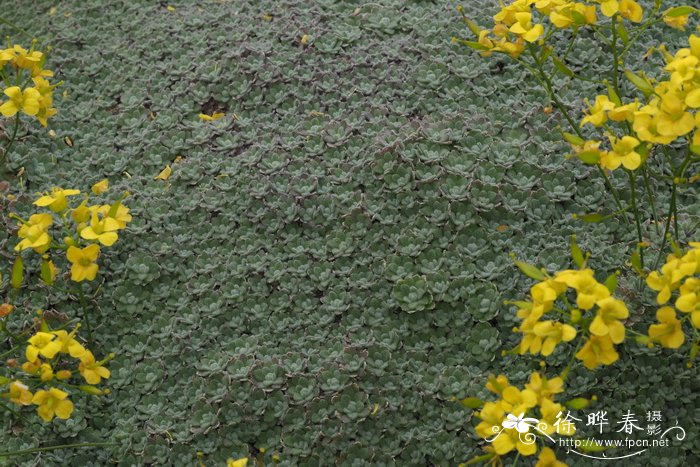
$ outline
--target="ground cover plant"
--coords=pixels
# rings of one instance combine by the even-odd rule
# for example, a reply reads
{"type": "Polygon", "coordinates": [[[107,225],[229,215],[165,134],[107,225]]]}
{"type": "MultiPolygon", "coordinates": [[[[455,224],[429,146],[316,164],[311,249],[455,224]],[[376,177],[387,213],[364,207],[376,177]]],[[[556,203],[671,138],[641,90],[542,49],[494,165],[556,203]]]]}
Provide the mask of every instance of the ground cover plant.
{"type": "MultiPolygon", "coordinates": [[[[499,2],[468,2],[460,12],[453,3],[388,1],[374,2],[171,2],[115,1],[99,5],[41,2],[32,10],[9,10],[7,20],[39,38],[57,83],[46,128],[25,114],[3,162],[1,252],[3,314],[22,330],[50,314],[43,333],[78,330],[75,340],[105,366],[98,385],[86,380],[79,369],[80,348],[62,354],[75,384],[95,387],[93,394],[71,389],[72,412],[64,403],[47,423],[36,405],[2,405],[1,463],[27,465],[250,465],[456,465],[486,454],[481,418],[459,401],[493,401],[509,385],[522,392],[567,369],[574,340],[565,328],[554,350],[533,358],[520,355],[522,319],[507,302],[524,301],[537,280],[519,272],[513,259],[554,273],[586,264],[600,281],[617,276],[614,297],[630,305],[624,326],[645,331],[656,322],[657,296],[630,270],[637,266],[646,274],[662,267],[671,244],[687,252],[700,220],[694,169],[678,174],[683,183],[648,177],[657,212],[653,212],[641,179],[636,193],[624,176],[600,177],[592,145],[582,141],[527,69],[505,58],[486,57],[449,39],[468,35],[462,15],[484,27],[492,23],[499,2]],[[45,240],[19,225],[42,213],[55,219],[50,229],[73,229],[72,233],[51,234],[60,248],[43,251],[45,240]],[[84,447],[30,452],[64,444],[84,447]],[[672,204],[680,207],[677,217],[666,215],[672,204]]],[[[657,410],[686,429],[686,438],[618,465],[695,465],[699,455],[697,367],[688,365],[691,337],[677,350],[627,343],[616,348],[618,358],[590,372],[583,364],[569,366],[564,393],[538,398],[538,417],[547,418],[556,403],[605,408],[612,417],[657,410]]],[[[610,92],[599,83],[572,79],[570,72],[593,78],[610,72],[609,51],[594,33],[581,31],[576,48],[561,60],[551,84],[561,104],[579,119],[596,115],[583,101],[610,92]]],[[[649,25],[627,53],[636,58],[663,42],[670,55],[685,46],[695,25],[691,16],[686,32],[668,27],[663,21],[649,25]]],[[[658,53],[629,67],[652,78],[666,79],[658,53]]],[[[602,132],[587,124],[583,136],[614,152],[602,132]]],[[[641,92],[621,75],[620,99],[641,92]]],[[[568,465],[591,465],[586,458],[561,455],[568,465]]],[[[31,345],[44,350],[55,338],[40,335],[31,345]]],[[[541,465],[553,461],[553,451],[542,448],[541,465]]],[[[669,146],[671,160],[684,157],[679,147],[669,146]]],[[[522,455],[518,463],[532,466],[538,458],[522,455]]],[[[16,31],[8,31],[18,43],[32,41],[16,31]]],[[[655,2],[638,2],[650,12],[655,2]]],[[[515,454],[499,459],[510,466],[515,454]]]]}

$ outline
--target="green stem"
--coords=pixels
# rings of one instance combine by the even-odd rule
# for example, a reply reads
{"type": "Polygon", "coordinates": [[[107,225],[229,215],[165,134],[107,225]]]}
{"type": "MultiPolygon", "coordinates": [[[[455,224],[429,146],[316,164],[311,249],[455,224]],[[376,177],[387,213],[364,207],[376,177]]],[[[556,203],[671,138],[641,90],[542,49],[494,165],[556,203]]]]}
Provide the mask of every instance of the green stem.
{"type": "Polygon", "coordinates": [[[620,95],[619,90],[619,85],[618,70],[619,62],[617,46],[617,13],[611,17],[612,24],[611,27],[611,45],[610,43],[613,58],[612,77],[613,83],[613,87],[618,95],[620,95]]]}
{"type": "Polygon", "coordinates": [[[649,176],[646,164],[642,166],[642,172],[645,189],[651,208],[654,221],[655,229],[658,236],[660,233],[658,222],[658,217],[655,200],[653,194],[650,183],[649,176]]]}
{"type": "Polygon", "coordinates": [[[88,337],[88,341],[91,349],[93,346],[93,340],[92,331],[89,320],[89,313],[84,292],[80,283],[78,288],[79,294],[80,303],[83,313],[83,317],[85,321],[88,337]]]}
{"type": "MultiPolygon", "coordinates": [[[[537,58],[532,47],[530,47],[529,50],[537,66],[537,70],[540,76],[538,78],[543,85],[550,99],[565,118],[576,135],[583,139],[586,139],[582,132],[569,114],[565,107],[555,94],[551,80],[544,71],[541,63],[537,61],[537,58]]],[[[604,170],[600,165],[596,165],[608,188],[619,210],[623,210],[619,195],[604,170]]],[[[627,217],[624,216],[625,221],[628,222],[627,217]]]]}
{"type": "MultiPolygon", "coordinates": [[[[623,57],[629,50],[632,46],[645,30],[652,26],[652,25],[660,23],[663,20],[660,18],[654,20],[650,20],[639,28],[637,30],[634,36],[629,40],[627,44],[620,53],[620,57],[623,57]]],[[[656,7],[654,13],[659,10],[656,7]]]]}
{"type": "MultiPolygon", "coordinates": [[[[672,184],[672,188],[671,197],[668,214],[666,219],[662,241],[654,265],[654,271],[658,268],[661,259],[668,239],[671,223],[673,218],[675,233],[674,237],[678,242],[678,235],[677,214],[677,187],[676,178],[681,178],[692,160],[692,153],[689,152],[683,162],[674,173],[672,184]]],[[[671,163],[670,156],[666,150],[663,151],[671,163]]]]}
{"type": "Polygon", "coordinates": [[[6,19],[0,16],[0,23],[6,24],[7,25],[19,32],[32,39],[32,35],[17,26],[13,23],[6,19]]]}
{"type": "Polygon", "coordinates": [[[2,158],[0,160],[0,164],[4,164],[7,156],[15,140],[19,129],[20,122],[20,118],[19,113],[15,115],[15,121],[12,134],[10,138],[3,148],[2,158]]]}
{"type": "Polygon", "coordinates": [[[88,447],[96,447],[117,446],[117,443],[80,443],[78,444],[69,444],[36,448],[29,449],[18,451],[0,453],[0,458],[6,457],[17,456],[21,455],[54,450],[62,449],[66,449],[88,447]]]}
{"type": "MultiPolygon", "coordinates": [[[[627,170],[630,182],[631,198],[632,209],[634,215],[637,233],[638,243],[640,247],[643,242],[640,214],[637,204],[636,195],[636,178],[631,170],[627,170]]],[[[640,248],[640,258],[642,269],[644,268],[644,253],[642,248],[640,248]]]]}

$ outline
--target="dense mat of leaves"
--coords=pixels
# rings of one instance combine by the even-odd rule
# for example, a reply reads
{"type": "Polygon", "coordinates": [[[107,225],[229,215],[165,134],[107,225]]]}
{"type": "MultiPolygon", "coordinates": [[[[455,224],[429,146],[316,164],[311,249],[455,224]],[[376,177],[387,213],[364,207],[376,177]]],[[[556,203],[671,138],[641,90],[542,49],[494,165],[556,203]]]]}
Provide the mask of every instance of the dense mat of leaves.
{"type": "MultiPolygon", "coordinates": [[[[623,225],[584,224],[571,216],[611,207],[601,182],[582,164],[565,160],[566,150],[542,93],[531,91],[524,72],[504,61],[484,60],[448,43],[463,28],[454,6],[421,1],[325,2],[211,2],[201,6],[125,1],[90,7],[76,1],[12,12],[12,19],[53,45],[58,78],[66,81],[52,125],[57,134],[52,140],[35,127],[10,157],[14,170],[24,166],[29,192],[6,206],[20,213],[30,205],[35,191],[94,183],[108,176],[114,189],[129,192],[134,222],[100,269],[113,276],[98,298],[100,314],[94,333],[101,347],[119,355],[110,363],[112,392],[104,403],[90,398],[70,420],[43,425],[37,420],[4,421],[0,443],[9,450],[72,442],[115,441],[113,448],[46,453],[21,461],[76,465],[139,464],[193,465],[200,450],[208,464],[265,451],[264,459],[279,455],[281,465],[454,465],[480,452],[469,412],[450,399],[482,393],[486,375],[508,365],[509,378],[522,384],[537,361],[496,357],[517,343],[514,317],[502,301],[522,294],[530,284],[513,268],[508,252],[553,270],[566,267],[569,234],[576,231],[581,246],[593,252],[596,269],[610,271],[624,260],[635,241],[633,230],[623,225]],[[224,118],[205,122],[197,116],[221,111],[224,118]],[[173,173],[166,181],[153,179],[168,164],[173,173]]],[[[610,412],[660,410],[690,432],[683,444],[649,453],[645,462],[693,466],[700,455],[697,370],[661,351],[641,358],[631,347],[616,366],[591,375],[579,370],[567,382],[582,394],[595,394],[610,412]]],[[[76,304],[37,289],[16,306],[64,310],[76,304]]],[[[571,60],[572,66],[601,68],[593,41],[571,60]]],[[[595,94],[595,88],[572,87],[561,81],[564,100],[579,109],[582,96],[595,94]]],[[[464,7],[472,18],[484,17],[478,2],[464,7]]],[[[3,237],[3,254],[10,258],[13,241],[3,237]]],[[[687,203],[694,221],[700,205],[687,203]]],[[[633,314],[632,319],[653,321],[653,317],[633,314]]]]}

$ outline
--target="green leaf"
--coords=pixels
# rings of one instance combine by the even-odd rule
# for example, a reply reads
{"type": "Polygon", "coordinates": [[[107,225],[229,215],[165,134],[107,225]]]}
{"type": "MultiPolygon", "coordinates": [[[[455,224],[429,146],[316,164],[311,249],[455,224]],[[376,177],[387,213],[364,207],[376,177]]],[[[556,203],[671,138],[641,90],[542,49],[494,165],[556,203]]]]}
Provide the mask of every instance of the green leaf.
{"type": "Polygon", "coordinates": [[[621,106],[622,104],[621,100],[619,96],[615,90],[612,85],[608,84],[607,89],[608,87],[608,93],[611,101],[617,106],[621,106]]]}
{"type": "Polygon", "coordinates": [[[573,71],[562,61],[555,56],[552,56],[552,60],[556,68],[560,71],[565,75],[569,77],[574,77],[575,75],[573,71]]]}
{"type": "Polygon", "coordinates": [[[579,218],[585,222],[592,223],[597,223],[601,222],[605,217],[601,214],[597,213],[593,213],[591,214],[587,214],[582,216],[578,216],[578,219],[579,218]]]}
{"type": "Polygon", "coordinates": [[[697,8],[692,7],[688,6],[680,6],[678,7],[671,8],[664,13],[665,17],[673,18],[681,16],[690,15],[688,14],[700,12],[697,8]]]}
{"type": "Polygon", "coordinates": [[[570,400],[566,402],[565,403],[566,406],[573,409],[578,410],[584,409],[590,405],[591,401],[587,399],[578,397],[580,398],[575,398],[570,400]]]}
{"type": "Polygon", "coordinates": [[[20,288],[22,284],[24,275],[24,267],[23,260],[21,256],[17,256],[12,268],[11,277],[11,286],[16,289],[20,288]]]}
{"type": "Polygon", "coordinates": [[[515,261],[516,266],[527,276],[533,279],[540,281],[545,279],[545,276],[543,272],[534,266],[524,262],[519,261],[515,261]]]}
{"type": "Polygon", "coordinates": [[[638,274],[642,275],[643,273],[641,259],[640,249],[638,247],[631,256],[630,261],[630,263],[632,267],[638,274]]]}
{"type": "Polygon", "coordinates": [[[623,22],[622,21],[618,23],[617,31],[618,35],[621,39],[622,40],[624,45],[627,45],[629,41],[629,36],[623,22]]]}
{"type": "Polygon", "coordinates": [[[585,259],[583,253],[577,244],[575,235],[572,235],[571,238],[571,246],[570,244],[572,258],[575,264],[580,268],[582,268],[585,262],[585,259]]]}
{"type": "Polygon", "coordinates": [[[628,80],[636,87],[643,92],[645,96],[651,95],[654,91],[653,85],[651,83],[642,73],[636,74],[629,70],[625,70],[625,74],[628,80]]]}
{"type": "Polygon", "coordinates": [[[464,21],[467,26],[474,35],[478,36],[481,32],[481,28],[473,21],[465,16],[464,17],[464,21]]]}
{"type": "Polygon", "coordinates": [[[586,19],[584,15],[577,11],[572,9],[571,11],[570,9],[570,13],[574,21],[575,26],[576,25],[583,25],[586,23],[586,19]]]}
{"type": "Polygon", "coordinates": [[[48,285],[52,285],[53,283],[52,273],[52,269],[50,261],[46,260],[42,260],[40,271],[40,278],[44,283],[48,285]]]}
{"type": "Polygon", "coordinates": [[[565,140],[569,143],[574,146],[580,146],[584,145],[585,141],[584,139],[576,135],[569,133],[565,132],[561,132],[565,140]]]}
{"type": "Polygon", "coordinates": [[[586,452],[600,452],[606,450],[607,448],[605,447],[593,440],[589,441],[591,442],[587,441],[580,446],[579,447],[580,450],[586,452]]]}
{"type": "Polygon", "coordinates": [[[600,159],[600,155],[599,151],[595,150],[590,150],[586,151],[575,154],[579,159],[586,164],[590,165],[594,165],[599,163],[600,159]]]}
{"type": "Polygon", "coordinates": [[[617,273],[613,273],[607,277],[604,283],[604,284],[611,294],[614,293],[617,288],[618,282],[617,277],[617,273]]]}
{"type": "Polygon", "coordinates": [[[491,50],[486,46],[478,42],[462,40],[458,40],[458,42],[471,48],[477,50],[485,51],[487,50],[491,50]]]}
{"type": "Polygon", "coordinates": [[[468,397],[459,401],[464,406],[471,409],[477,409],[483,407],[484,403],[484,401],[478,398],[474,397],[468,397]]]}

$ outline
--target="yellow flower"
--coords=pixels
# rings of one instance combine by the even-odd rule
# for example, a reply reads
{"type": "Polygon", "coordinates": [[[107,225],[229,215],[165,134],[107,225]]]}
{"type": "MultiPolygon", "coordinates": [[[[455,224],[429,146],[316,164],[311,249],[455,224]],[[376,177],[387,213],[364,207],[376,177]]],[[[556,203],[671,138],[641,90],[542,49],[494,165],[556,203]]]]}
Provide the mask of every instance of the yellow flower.
{"type": "Polygon", "coordinates": [[[36,374],[39,370],[42,364],[41,360],[37,358],[37,360],[33,362],[28,362],[30,361],[24,362],[21,367],[23,371],[28,374],[36,374]]]}
{"type": "Polygon", "coordinates": [[[31,405],[33,396],[28,387],[19,381],[15,381],[10,384],[9,389],[9,395],[10,401],[16,404],[21,405],[31,405]]]}
{"type": "Polygon", "coordinates": [[[658,108],[659,102],[658,97],[654,97],[648,105],[641,107],[638,111],[634,113],[633,128],[639,139],[643,141],[666,145],[677,139],[673,136],[666,136],[659,133],[657,126],[657,116],[662,111],[658,108]]]}
{"type": "Polygon", "coordinates": [[[653,271],[646,277],[646,283],[651,289],[659,292],[657,296],[657,303],[661,305],[665,304],[670,299],[672,292],[678,288],[682,279],[695,273],[699,263],[689,255],[679,258],[674,255],[668,255],[666,263],[661,269],[661,275],[657,271],[653,271]]]}
{"type": "Polygon", "coordinates": [[[555,279],[565,283],[568,286],[574,288],[577,292],[577,306],[583,310],[591,309],[597,301],[610,296],[609,289],[595,280],[593,271],[590,269],[585,269],[581,270],[567,270],[558,272],[555,276],[555,279]]]}
{"type": "Polygon", "coordinates": [[[593,335],[576,354],[576,358],[582,361],[585,367],[591,370],[600,364],[607,365],[611,364],[618,360],[619,356],[615,349],[612,341],[609,335],[603,336],[597,336],[593,335]]]}
{"type": "Polygon", "coordinates": [[[649,326],[648,333],[650,339],[659,343],[664,347],[674,349],[678,348],[685,342],[685,336],[682,330],[681,321],[677,319],[675,311],[672,307],[667,306],[657,310],[656,317],[660,324],[654,324],[649,326]]]}
{"type": "Polygon", "coordinates": [[[614,107],[614,108],[608,111],[607,115],[609,119],[617,122],[626,121],[633,121],[634,113],[640,108],[640,103],[635,101],[631,103],[614,107]]]}
{"type": "Polygon", "coordinates": [[[528,444],[523,441],[525,434],[519,432],[513,428],[504,429],[498,437],[492,441],[492,445],[496,453],[500,455],[504,455],[515,449],[516,449],[521,456],[528,456],[536,454],[537,450],[537,443],[532,443],[528,444]]]}
{"type": "Polygon", "coordinates": [[[38,253],[42,254],[50,248],[51,238],[48,233],[48,229],[54,221],[50,214],[33,214],[27,223],[20,224],[18,235],[22,240],[15,247],[15,251],[20,251],[26,249],[31,248],[38,253]]]}
{"type": "Polygon", "coordinates": [[[676,301],[676,308],[685,313],[691,313],[691,319],[695,328],[700,328],[700,279],[692,278],[688,278],[680,288],[680,295],[676,301]]]}
{"type": "Polygon", "coordinates": [[[562,5],[552,9],[549,16],[551,22],[558,28],[567,28],[575,24],[578,25],[577,18],[582,18],[584,24],[595,24],[596,20],[596,10],[594,5],[584,5],[583,3],[573,2],[567,2],[562,5]]]}
{"type": "Polygon", "coordinates": [[[99,270],[98,266],[95,262],[100,252],[100,248],[98,244],[92,244],[82,249],[70,245],[67,251],[67,259],[72,263],[71,270],[71,280],[78,282],[86,280],[90,281],[95,279],[99,270]]]}
{"type": "Polygon", "coordinates": [[[499,395],[501,395],[504,389],[510,386],[509,382],[506,376],[501,374],[496,377],[490,376],[486,385],[486,389],[499,395]]]}
{"type": "Polygon", "coordinates": [[[567,464],[558,460],[557,459],[553,450],[548,447],[544,447],[540,453],[537,463],[536,462],[535,467],[567,467],[567,464]]]}
{"type": "Polygon", "coordinates": [[[13,64],[19,68],[28,69],[34,68],[41,63],[43,57],[43,53],[38,51],[29,51],[18,45],[15,45],[5,51],[13,56],[13,64]]]}
{"type": "Polygon", "coordinates": [[[46,194],[42,196],[33,203],[34,205],[42,207],[47,207],[54,212],[59,213],[65,210],[68,204],[67,197],[80,194],[79,190],[72,189],[64,190],[60,188],[54,187],[50,194],[46,194]]]}
{"type": "Polygon", "coordinates": [[[643,9],[636,1],[632,0],[619,0],[619,11],[622,17],[627,19],[633,22],[641,22],[643,17],[643,9]]]}
{"type": "Polygon", "coordinates": [[[506,417],[506,411],[501,401],[496,402],[486,402],[480,411],[475,414],[481,421],[475,428],[476,433],[483,438],[490,438],[494,436],[493,427],[497,427],[500,429],[503,421],[506,417]]]}
{"type": "Polygon", "coordinates": [[[86,353],[86,349],[74,338],[77,331],[77,328],[69,334],[63,330],[53,331],[52,333],[57,337],[56,341],[61,343],[61,347],[60,352],[68,354],[74,358],[80,358],[86,353]]]}
{"type": "MultiPolygon", "coordinates": [[[[691,132],[695,127],[695,120],[692,114],[686,111],[685,98],[681,98],[676,92],[669,91],[662,95],[660,101],[660,111],[656,116],[656,128],[659,134],[663,136],[676,137],[681,137],[691,132]]],[[[658,86],[656,91],[659,92],[658,86]]]]}
{"type": "Polygon", "coordinates": [[[246,457],[235,460],[231,459],[227,459],[227,467],[244,467],[248,464],[248,459],[249,458],[246,457]]]}
{"type": "Polygon", "coordinates": [[[54,377],[53,369],[50,364],[46,363],[42,363],[39,369],[40,377],[41,382],[46,382],[52,380],[54,377]]]}
{"type": "Polygon", "coordinates": [[[502,391],[502,402],[505,410],[515,415],[527,412],[527,410],[536,406],[537,404],[537,395],[532,390],[528,389],[519,390],[519,389],[513,386],[509,386],[502,391]]]}
{"type": "Polygon", "coordinates": [[[206,115],[208,114],[201,113],[198,115],[201,120],[206,121],[210,121],[217,120],[225,116],[225,113],[221,112],[216,112],[211,115],[206,115]]]}
{"type": "Polygon", "coordinates": [[[542,399],[550,399],[551,397],[564,391],[563,386],[564,383],[561,377],[556,377],[549,379],[537,372],[533,372],[530,376],[529,383],[525,385],[525,388],[533,391],[537,396],[538,400],[538,404],[542,404],[542,399]]]}
{"type": "Polygon", "coordinates": [[[71,216],[76,224],[81,224],[87,222],[91,217],[91,209],[87,205],[88,200],[86,198],[80,205],[75,208],[71,211],[71,216]]]}
{"type": "Polygon", "coordinates": [[[663,20],[665,24],[675,29],[681,30],[681,31],[685,30],[685,26],[687,25],[689,19],[689,15],[680,15],[682,16],[673,17],[663,16],[663,20]]]}
{"type": "Polygon", "coordinates": [[[81,362],[79,365],[79,371],[86,381],[87,383],[92,385],[99,384],[102,379],[106,379],[110,377],[110,371],[102,365],[105,362],[96,362],[93,354],[87,349],[84,354],[80,358],[81,362]]]}
{"type": "Polygon", "coordinates": [[[598,336],[609,336],[613,343],[619,344],[624,340],[625,334],[625,326],[618,320],[625,319],[630,315],[625,303],[612,297],[607,297],[597,302],[598,308],[596,316],[591,323],[589,329],[592,334],[598,336]]]}
{"type": "Polygon", "coordinates": [[[0,113],[6,117],[12,117],[21,111],[28,115],[33,116],[39,112],[41,95],[37,89],[32,87],[28,87],[23,91],[17,86],[12,86],[4,89],[4,94],[10,98],[0,106],[0,113]]]}
{"type": "Polygon", "coordinates": [[[597,95],[594,103],[592,106],[587,99],[585,101],[588,106],[588,115],[581,120],[581,127],[588,123],[598,127],[602,126],[607,120],[607,112],[615,108],[615,104],[609,100],[608,95],[597,95]]]}
{"type": "Polygon", "coordinates": [[[53,339],[56,337],[53,334],[44,332],[38,332],[28,340],[29,344],[26,349],[25,356],[29,362],[35,362],[39,355],[49,359],[53,358],[62,349],[62,344],[58,341],[53,339]]]}
{"type": "Polygon", "coordinates": [[[42,126],[46,127],[48,118],[52,117],[57,113],[57,109],[52,107],[53,101],[52,92],[56,85],[50,85],[49,82],[40,76],[32,78],[36,88],[40,93],[41,97],[39,110],[36,115],[38,120],[42,126]]]}
{"type": "Polygon", "coordinates": [[[519,13],[530,13],[530,0],[516,0],[508,5],[502,7],[502,9],[493,17],[495,22],[504,24],[509,27],[518,21],[516,15],[519,13]]]}
{"type": "Polygon", "coordinates": [[[566,291],[567,286],[564,282],[553,279],[546,279],[539,283],[538,283],[531,287],[530,292],[533,299],[533,305],[532,312],[534,319],[537,319],[545,313],[552,309],[554,303],[558,296],[566,291]]]}
{"type": "Polygon", "coordinates": [[[73,411],[74,407],[71,401],[67,400],[69,394],[56,388],[50,388],[48,391],[40,390],[35,393],[32,399],[33,404],[38,405],[37,411],[39,415],[44,421],[49,422],[56,416],[62,419],[68,419],[73,411]]]}
{"type": "Polygon", "coordinates": [[[542,14],[546,16],[549,16],[554,8],[562,6],[566,4],[569,0],[536,0],[535,5],[536,9],[542,14]]]}
{"type": "Polygon", "coordinates": [[[128,208],[120,203],[117,208],[115,213],[111,216],[110,213],[112,206],[108,205],[103,205],[98,208],[98,213],[100,213],[103,217],[113,219],[118,227],[119,230],[125,229],[128,223],[132,221],[132,217],[129,212],[130,212],[129,208],[128,208]]]}
{"type": "Polygon", "coordinates": [[[619,12],[619,2],[616,0],[596,0],[600,5],[601,12],[607,17],[611,17],[619,12]]]}
{"type": "Polygon", "coordinates": [[[610,135],[609,139],[612,146],[612,151],[604,152],[601,156],[601,166],[610,170],[614,170],[622,165],[629,170],[635,170],[642,164],[642,156],[634,150],[641,144],[639,140],[630,136],[624,136],[618,139],[610,135]]]}
{"type": "Polygon", "coordinates": [[[535,42],[544,32],[544,27],[540,24],[532,24],[532,14],[529,12],[519,12],[514,14],[516,21],[510,28],[511,32],[521,37],[528,42],[535,42]]]}
{"type": "Polygon", "coordinates": [[[549,435],[550,435],[558,431],[558,434],[562,436],[573,436],[576,431],[575,425],[573,423],[567,424],[561,424],[562,417],[560,416],[565,412],[565,408],[560,404],[554,402],[548,398],[544,398],[541,403],[540,410],[541,414],[540,421],[544,426],[542,431],[549,435]]]}
{"type": "Polygon", "coordinates": [[[105,246],[111,246],[118,240],[118,236],[115,231],[119,229],[119,223],[115,220],[109,217],[99,218],[97,210],[93,210],[90,224],[80,231],[80,236],[86,240],[96,240],[105,246]]]}
{"type": "Polygon", "coordinates": [[[172,169],[170,165],[166,165],[166,166],[155,178],[154,176],[154,180],[161,180],[163,181],[168,180],[172,173],[172,169]]]}
{"type": "Polygon", "coordinates": [[[533,354],[541,353],[544,356],[549,356],[554,350],[557,344],[563,341],[568,342],[574,339],[576,335],[576,330],[572,326],[558,322],[550,321],[536,322],[530,329],[524,329],[523,325],[521,328],[525,333],[520,348],[520,354],[524,354],[529,350],[533,354]]]}
{"type": "Polygon", "coordinates": [[[91,190],[95,195],[99,195],[107,191],[109,187],[109,181],[108,179],[104,179],[92,185],[91,190]]]}

